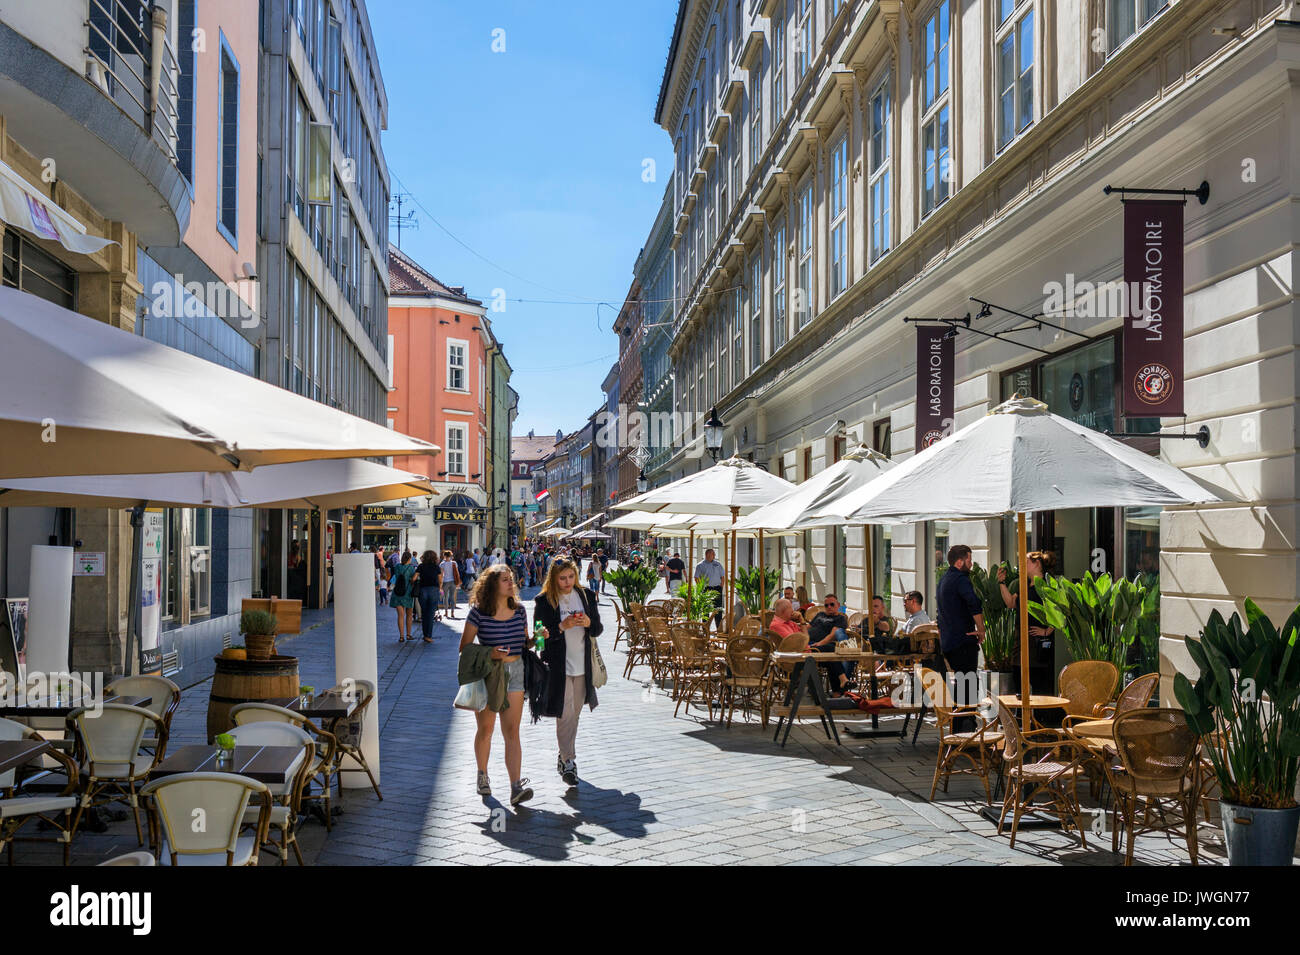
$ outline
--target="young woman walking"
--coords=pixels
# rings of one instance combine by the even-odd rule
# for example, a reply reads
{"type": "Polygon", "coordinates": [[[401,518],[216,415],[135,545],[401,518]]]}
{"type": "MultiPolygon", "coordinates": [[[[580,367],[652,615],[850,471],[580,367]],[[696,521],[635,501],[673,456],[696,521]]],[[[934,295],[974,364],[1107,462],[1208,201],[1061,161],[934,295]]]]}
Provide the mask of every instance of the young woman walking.
{"type": "Polygon", "coordinates": [[[413,610],[415,599],[413,579],[415,566],[411,561],[411,555],[408,551],[403,553],[400,563],[393,569],[389,583],[391,605],[396,608],[399,634],[399,644],[412,638],[413,610]]]}
{"type": "Polygon", "coordinates": [[[441,594],[440,588],[441,574],[434,550],[425,550],[422,555],[413,581],[418,587],[416,595],[420,607],[423,641],[427,644],[433,643],[434,622],[438,619],[438,607],[441,594]]]}
{"type": "Polygon", "coordinates": [[[579,716],[584,703],[594,710],[597,704],[596,692],[591,682],[591,644],[603,631],[596,595],[578,584],[579,571],[574,561],[566,557],[556,557],[550,564],[540,592],[535,599],[534,620],[543,623],[547,632],[541,658],[550,666],[550,699],[564,699],[563,712],[557,723],[557,770],[567,785],[575,788],[578,784],[575,747],[579,716]]]}
{"type": "Polygon", "coordinates": [[[462,582],[459,567],[450,550],[444,550],[440,567],[444,612],[449,619],[456,619],[455,612],[457,605],[457,591],[462,582]]]}
{"type": "MultiPolygon", "coordinates": [[[[470,598],[470,605],[460,644],[462,650],[476,639],[479,644],[493,648],[493,659],[502,661],[505,668],[508,707],[500,714],[501,732],[505,745],[505,762],[511,781],[511,805],[518,805],[534,796],[528,779],[521,777],[520,721],[525,707],[523,651],[528,635],[527,614],[518,599],[513,576],[506,565],[495,565],[480,573],[470,598]]],[[[493,729],[498,714],[486,708],[476,713],[477,725],[474,747],[477,766],[477,790],[480,795],[490,795],[491,791],[487,769],[493,729]]]]}

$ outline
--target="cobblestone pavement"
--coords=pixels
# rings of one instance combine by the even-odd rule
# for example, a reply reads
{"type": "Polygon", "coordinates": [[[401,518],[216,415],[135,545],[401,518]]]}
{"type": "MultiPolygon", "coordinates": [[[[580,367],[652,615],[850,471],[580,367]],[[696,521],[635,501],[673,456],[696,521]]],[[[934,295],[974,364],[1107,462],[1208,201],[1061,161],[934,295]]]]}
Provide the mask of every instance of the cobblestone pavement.
{"type": "MultiPolygon", "coordinates": [[[[1088,848],[1061,832],[1021,831],[1015,849],[975,812],[984,801],[978,780],[955,778],[949,793],[929,802],[935,744],[933,723],[923,727],[917,745],[888,739],[832,745],[816,721],[799,723],[782,750],[755,719],[725,728],[695,712],[674,718],[670,694],[650,684],[647,668],[623,680],[624,654],[613,650],[614,612],[606,596],[606,631],[600,642],[611,674],[596,711],[583,711],[578,738],[579,789],[569,792],[556,773],[554,722],[523,723],[524,774],[531,778],[536,797],[516,810],[496,798],[509,792],[499,735],[494,741],[490,773],[496,795],[483,799],[474,792],[473,715],[453,709],[457,648],[464,612],[437,627],[436,644],[397,644],[394,610],[378,608],[382,802],[368,789],[348,789],[332,832],[310,819],[300,828],[300,842],[309,864],[530,863],[633,864],[692,863],[956,865],[1116,864],[1108,836],[1090,836],[1088,848]]],[[[282,651],[299,656],[302,682],[318,686],[332,685],[332,613],[307,614],[305,633],[281,642],[282,651]]],[[[78,833],[73,861],[89,865],[137,846],[129,815],[102,834],[78,833]]],[[[174,745],[204,741],[208,683],[187,689],[174,723],[174,745]]],[[[1188,864],[1185,848],[1155,835],[1138,840],[1138,864],[1188,864]]],[[[1201,822],[1202,864],[1223,862],[1221,831],[1201,822]]],[[[19,845],[17,863],[58,863],[59,855],[51,846],[19,845]]]]}

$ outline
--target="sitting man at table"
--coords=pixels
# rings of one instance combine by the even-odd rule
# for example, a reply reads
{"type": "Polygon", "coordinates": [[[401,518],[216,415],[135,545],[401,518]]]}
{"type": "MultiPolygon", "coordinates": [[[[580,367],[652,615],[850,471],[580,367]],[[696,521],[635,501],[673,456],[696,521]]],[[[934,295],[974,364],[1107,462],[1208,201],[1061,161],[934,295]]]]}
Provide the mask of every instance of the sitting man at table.
{"type": "MultiPolygon", "coordinates": [[[[823,597],[822,608],[808,625],[809,641],[809,649],[815,652],[834,652],[836,642],[847,638],[848,621],[835,595],[831,594],[823,597]]],[[[850,681],[847,667],[842,663],[836,662],[825,667],[835,697],[854,686],[850,681]]]]}
{"type": "Polygon", "coordinates": [[[795,597],[794,587],[790,586],[786,586],[781,595],[775,598],[773,605],[773,611],[782,599],[790,602],[793,608],[795,597]]]}
{"type": "Polygon", "coordinates": [[[872,611],[875,622],[873,633],[874,637],[888,637],[893,635],[896,627],[896,622],[889,614],[883,598],[877,595],[872,598],[872,611]]]}
{"type": "Polygon", "coordinates": [[[924,595],[918,591],[907,591],[904,596],[903,601],[904,609],[908,616],[899,626],[898,632],[902,634],[910,634],[918,627],[932,622],[924,608],[924,595]]]}
{"type": "Polygon", "coordinates": [[[780,597],[776,602],[774,608],[774,616],[768,628],[780,638],[783,639],[797,633],[806,633],[806,625],[794,612],[792,600],[780,597]]]}

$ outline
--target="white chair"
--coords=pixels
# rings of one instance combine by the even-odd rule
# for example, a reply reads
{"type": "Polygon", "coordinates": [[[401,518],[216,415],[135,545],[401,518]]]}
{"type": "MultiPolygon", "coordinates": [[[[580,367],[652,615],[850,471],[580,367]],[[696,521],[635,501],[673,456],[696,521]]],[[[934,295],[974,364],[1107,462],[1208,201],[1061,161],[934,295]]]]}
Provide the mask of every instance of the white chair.
{"type": "MultiPolygon", "coordinates": [[[[41,701],[56,697],[77,702],[82,705],[90,703],[95,697],[94,688],[72,674],[53,674],[29,674],[23,684],[24,698],[33,701],[41,701]]],[[[39,716],[35,717],[23,717],[19,720],[41,734],[43,738],[54,747],[68,751],[72,750],[73,740],[66,735],[67,723],[63,716],[39,716]]]]}
{"type": "Polygon", "coordinates": [[[152,727],[159,738],[166,738],[161,719],[148,709],[120,704],[103,704],[101,712],[80,708],[69,714],[68,720],[76,727],[82,764],[79,771],[84,779],[82,794],[74,823],[74,833],[86,808],[117,802],[125,802],[132,808],[139,844],[144,845],[140,823],[137,785],[144,782],[159,760],[158,753],[146,754],[140,751],[145,732],[152,727]]]}
{"type": "MultiPolygon", "coordinates": [[[[333,773],[340,778],[339,789],[340,802],[342,798],[341,776],[343,772],[365,772],[379,800],[383,799],[382,792],[361,748],[361,741],[366,711],[375,699],[375,684],[363,679],[356,679],[350,689],[359,696],[358,705],[351,715],[333,720],[327,729],[336,737],[337,746],[333,773]],[[345,757],[355,762],[357,766],[345,767],[343,761],[345,757]]],[[[348,687],[340,685],[331,689],[331,693],[342,694],[349,691],[348,687]]]]}
{"type": "Polygon", "coordinates": [[[321,791],[317,793],[304,792],[302,800],[320,802],[324,813],[327,831],[332,830],[331,803],[331,792],[337,749],[337,739],[332,733],[321,728],[300,713],[264,702],[247,702],[231,707],[230,718],[235,726],[256,722],[281,722],[293,724],[311,734],[316,742],[316,755],[307,777],[307,781],[320,780],[321,791]]]}
{"type": "MultiPolygon", "coordinates": [[[[302,791],[309,777],[309,771],[315,757],[315,741],[307,731],[291,723],[272,721],[241,724],[230,731],[237,745],[300,747],[303,751],[286,772],[288,778],[284,784],[267,784],[273,804],[268,827],[278,830],[280,834],[279,843],[269,843],[279,853],[281,865],[287,864],[288,847],[292,846],[298,865],[304,864],[296,837],[296,820],[300,812],[302,791]]],[[[244,825],[256,825],[258,812],[255,806],[246,811],[244,825]]]]}
{"type": "Polygon", "coordinates": [[[159,753],[159,760],[165,752],[173,716],[180,703],[181,691],[178,685],[164,677],[152,675],[119,677],[104,688],[106,694],[122,697],[150,697],[150,702],[142,705],[159,716],[165,732],[161,737],[150,731],[146,732],[143,744],[145,748],[159,753]]]}
{"type": "Polygon", "coordinates": [[[176,774],[148,783],[140,792],[151,804],[151,814],[163,836],[160,854],[162,864],[176,866],[248,866],[257,864],[259,847],[265,842],[272,806],[268,786],[242,775],[215,772],[176,774]],[[251,800],[260,805],[255,833],[249,837],[240,835],[251,800]]]}
{"type": "Polygon", "coordinates": [[[100,863],[99,867],[110,866],[157,866],[157,861],[149,851],[139,850],[120,855],[100,863]]]}
{"type": "MultiPolygon", "coordinates": [[[[19,795],[15,785],[18,769],[12,769],[0,774],[0,846],[7,850],[8,864],[13,865],[13,844],[18,830],[31,819],[43,820],[58,832],[57,841],[63,844],[63,862],[65,866],[69,863],[71,838],[73,832],[72,811],[76,806],[77,766],[70,756],[56,750],[50,750],[52,758],[61,764],[68,781],[62,793],[46,795],[19,795]]],[[[40,735],[29,727],[9,719],[0,719],[0,740],[13,741],[25,739],[44,740],[40,735]]]]}

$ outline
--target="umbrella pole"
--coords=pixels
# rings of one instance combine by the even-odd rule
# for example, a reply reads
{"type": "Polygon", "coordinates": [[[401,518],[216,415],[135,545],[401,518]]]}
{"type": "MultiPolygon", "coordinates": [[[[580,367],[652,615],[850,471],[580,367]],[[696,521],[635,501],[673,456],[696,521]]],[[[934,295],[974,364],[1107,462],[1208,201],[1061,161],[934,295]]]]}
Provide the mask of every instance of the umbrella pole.
{"type": "Polygon", "coordinates": [[[1021,512],[1017,516],[1017,535],[1019,570],[1019,601],[1021,693],[1022,727],[1027,733],[1031,727],[1029,656],[1029,635],[1028,592],[1026,526],[1025,514],[1021,512]]]}
{"type": "Polygon", "coordinates": [[[130,525],[132,529],[131,565],[129,583],[128,636],[124,649],[123,675],[131,675],[140,673],[140,651],[142,636],[142,569],[140,565],[142,556],[143,518],[146,505],[142,503],[133,507],[130,514],[130,525]]]}
{"type": "Polygon", "coordinates": [[[690,603],[689,596],[693,594],[694,580],[694,550],[695,532],[693,526],[689,531],[688,559],[685,577],[688,585],[687,589],[688,599],[687,605],[688,615],[690,610],[690,603]]]}
{"type": "Polygon", "coordinates": [[[864,597],[867,607],[867,628],[863,638],[868,641],[874,636],[874,629],[875,621],[873,595],[874,585],[874,574],[872,541],[870,525],[862,524],[864,543],[864,597]]]}
{"type": "Polygon", "coordinates": [[[737,554],[737,543],[735,527],[739,513],[739,506],[731,505],[731,521],[732,525],[731,538],[731,553],[728,576],[724,577],[723,591],[725,596],[725,605],[723,609],[723,623],[725,627],[725,631],[729,636],[732,631],[732,608],[734,601],[734,576],[736,568],[737,554]]]}
{"type": "Polygon", "coordinates": [[[765,561],[763,535],[763,531],[760,527],[758,531],[758,549],[760,576],[760,602],[759,615],[761,621],[761,613],[767,609],[765,585],[765,561]]]}

